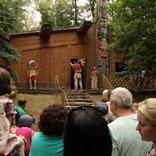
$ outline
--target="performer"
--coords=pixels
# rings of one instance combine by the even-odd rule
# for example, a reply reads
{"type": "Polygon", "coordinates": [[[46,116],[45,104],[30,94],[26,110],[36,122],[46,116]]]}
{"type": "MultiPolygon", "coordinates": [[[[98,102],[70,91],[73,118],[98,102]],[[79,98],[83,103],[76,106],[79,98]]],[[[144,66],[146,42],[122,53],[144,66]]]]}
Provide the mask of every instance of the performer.
{"type": "Polygon", "coordinates": [[[82,75],[81,74],[82,70],[82,66],[79,60],[78,62],[74,62],[74,64],[71,64],[74,70],[74,85],[75,89],[78,89],[78,84],[81,90],[82,88],[83,90],[82,81],[82,75]]]}
{"type": "Polygon", "coordinates": [[[29,85],[30,89],[32,89],[36,90],[37,88],[37,73],[38,75],[37,70],[36,62],[34,60],[30,60],[29,63],[28,75],[29,77],[29,85]]]}
{"type": "Polygon", "coordinates": [[[96,90],[98,90],[98,70],[96,66],[94,66],[91,72],[91,89],[96,90]]]}

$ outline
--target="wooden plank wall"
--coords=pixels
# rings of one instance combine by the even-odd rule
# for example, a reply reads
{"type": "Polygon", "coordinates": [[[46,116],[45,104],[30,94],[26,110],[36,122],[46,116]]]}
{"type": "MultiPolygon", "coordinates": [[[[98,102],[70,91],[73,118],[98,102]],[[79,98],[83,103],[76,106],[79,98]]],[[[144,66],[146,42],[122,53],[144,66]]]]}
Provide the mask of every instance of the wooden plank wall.
{"type": "Polygon", "coordinates": [[[93,23],[91,28],[88,30],[87,35],[87,63],[86,78],[86,85],[89,89],[91,86],[91,84],[90,73],[94,65],[97,65],[97,60],[96,45],[96,23],[93,23]]]}
{"type": "Polygon", "coordinates": [[[58,74],[60,85],[66,88],[70,88],[70,63],[71,59],[80,59],[82,58],[87,59],[87,53],[88,55],[87,48],[87,39],[88,41],[87,35],[79,36],[76,31],[76,29],[69,29],[71,30],[53,31],[51,36],[47,43],[41,40],[39,36],[39,32],[21,34],[17,34],[11,35],[10,39],[10,43],[16,48],[18,49],[21,55],[21,60],[19,64],[16,64],[12,65],[12,69],[13,67],[17,73],[19,77],[19,80],[17,84],[17,87],[22,88],[27,88],[28,86],[28,62],[31,60],[35,60],[37,64],[38,68],[38,86],[41,88],[47,88],[56,87],[55,79],[56,75],[57,74],[58,74]]]}

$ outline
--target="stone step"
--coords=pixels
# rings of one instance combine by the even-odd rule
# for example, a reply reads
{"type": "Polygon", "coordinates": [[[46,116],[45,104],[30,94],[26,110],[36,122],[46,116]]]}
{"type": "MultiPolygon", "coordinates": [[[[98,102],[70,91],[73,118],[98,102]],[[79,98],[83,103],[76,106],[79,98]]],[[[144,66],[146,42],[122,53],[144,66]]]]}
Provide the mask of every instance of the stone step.
{"type": "Polygon", "coordinates": [[[91,102],[65,102],[65,105],[77,106],[86,105],[95,105],[91,102]]]}
{"type": "Polygon", "coordinates": [[[70,96],[77,95],[82,95],[82,96],[87,94],[88,93],[83,93],[79,92],[81,93],[65,93],[68,95],[72,95],[70,96]]]}
{"type": "Polygon", "coordinates": [[[78,95],[72,96],[68,96],[67,94],[67,97],[73,99],[73,98],[82,99],[89,99],[91,97],[87,95],[85,96],[76,96],[78,95]]]}
{"type": "Polygon", "coordinates": [[[67,106],[69,109],[74,108],[80,106],[90,105],[94,105],[90,97],[87,93],[87,92],[83,90],[84,91],[74,90],[69,90],[71,91],[66,91],[66,95],[67,99],[65,101],[66,108],[67,106]]]}
{"type": "Polygon", "coordinates": [[[74,99],[73,97],[73,99],[69,98],[68,101],[66,98],[65,103],[66,101],[71,102],[91,102],[93,101],[89,98],[85,99],[79,98],[74,99]]]}
{"type": "Polygon", "coordinates": [[[92,100],[88,98],[86,99],[80,99],[82,98],[78,99],[76,99],[72,98],[74,99],[69,98],[70,99],[64,101],[67,102],[65,101],[72,102],[92,102],[92,100]]]}

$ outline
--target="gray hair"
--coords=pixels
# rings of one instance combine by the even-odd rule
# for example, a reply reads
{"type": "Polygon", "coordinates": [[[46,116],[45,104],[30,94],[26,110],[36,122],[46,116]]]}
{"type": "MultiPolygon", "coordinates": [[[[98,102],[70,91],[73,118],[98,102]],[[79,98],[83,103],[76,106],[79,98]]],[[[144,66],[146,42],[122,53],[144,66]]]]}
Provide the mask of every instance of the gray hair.
{"type": "Polygon", "coordinates": [[[139,103],[139,105],[138,109],[144,116],[155,124],[156,124],[156,98],[149,98],[145,100],[144,101],[139,103]]]}
{"type": "Polygon", "coordinates": [[[102,93],[102,96],[106,96],[108,92],[108,89],[104,89],[102,93]]]}
{"type": "Polygon", "coordinates": [[[133,102],[132,94],[129,90],[123,87],[120,87],[113,89],[111,93],[110,100],[111,101],[116,101],[119,106],[129,108],[132,106],[132,100],[133,102]]]}

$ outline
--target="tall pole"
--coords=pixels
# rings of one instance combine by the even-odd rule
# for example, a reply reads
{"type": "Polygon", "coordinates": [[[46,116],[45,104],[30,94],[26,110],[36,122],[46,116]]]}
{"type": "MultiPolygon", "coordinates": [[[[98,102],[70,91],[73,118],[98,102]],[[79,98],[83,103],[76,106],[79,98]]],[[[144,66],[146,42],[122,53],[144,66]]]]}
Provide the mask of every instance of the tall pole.
{"type": "Polygon", "coordinates": [[[108,44],[107,41],[108,34],[107,29],[107,16],[105,8],[104,8],[106,4],[106,0],[98,0],[98,14],[97,29],[96,34],[97,46],[96,50],[98,55],[97,56],[97,62],[98,66],[100,69],[101,74],[100,74],[101,76],[100,81],[101,79],[99,86],[103,87],[103,82],[102,75],[108,75],[108,54],[106,50],[107,44],[108,44]]]}

